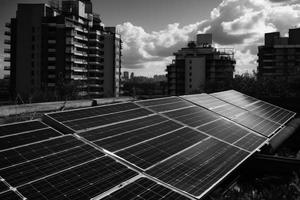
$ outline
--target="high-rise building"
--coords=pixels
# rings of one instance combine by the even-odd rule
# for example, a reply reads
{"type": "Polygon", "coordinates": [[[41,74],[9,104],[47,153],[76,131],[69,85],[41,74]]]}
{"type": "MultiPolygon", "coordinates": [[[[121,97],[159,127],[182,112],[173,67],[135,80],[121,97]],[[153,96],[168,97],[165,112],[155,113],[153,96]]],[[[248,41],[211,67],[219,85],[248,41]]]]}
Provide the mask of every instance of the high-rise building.
{"type": "Polygon", "coordinates": [[[175,58],[171,64],[167,66],[168,89],[169,95],[178,95],[189,94],[197,92],[202,92],[208,82],[212,83],[216,83],[225,84],[229,82],[233,79],[233,74],[235,66],[234,52],[233,49],[217,49],[212,46],[212,34],[198,34],[196,43],[193,41],[188,43],[187,47],[183,48],[175,53],[174,52],[175,58]]]}
{"type": "Polygon", "coordinates": [[[295,80],[300,79],[300,27],[295,29],[289,29],[289,37],[281,37],[279,32],[267,33],[265,35],[265,44],[258,47],[258,66],[257,70],[259,79],[266,79],[271,78],[290,82],[295,80]]]}
{"type": "Polygon", "coordinates": [[[118,96],[121,62],[121,37],[116,31],[114,27],[104,27],[98,14],[93,13],[93,8],[91,0],[63,0],[61,4],[56,1],[51,1],[50,5],[46,4],[18,4],[16,17],[11,19],[11,21],[5,25],[9,30],[4,33],[11,38],[4,41],[10,48],[5,48],[5,52],[11,55],[5,60],[10,62],[10,67],[5,68],[10,71],[10,88],[12,93],[27,98],[33,95],[37,92],[51,92],[55,93],[66,84],[72,83],[76,89],[77,96],[99,98],[99,97],[118,96]]]}

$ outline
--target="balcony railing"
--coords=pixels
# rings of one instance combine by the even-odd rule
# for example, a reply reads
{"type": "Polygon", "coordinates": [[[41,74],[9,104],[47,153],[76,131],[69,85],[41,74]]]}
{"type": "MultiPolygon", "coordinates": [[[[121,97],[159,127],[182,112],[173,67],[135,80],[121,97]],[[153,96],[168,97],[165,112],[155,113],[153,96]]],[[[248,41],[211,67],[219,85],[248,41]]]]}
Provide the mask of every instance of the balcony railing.
{"type": "Polygon", "coordinates": [[[10,66],[4,66],[4,70],[9,71],[10,70],[10,66]]]}
{"type": "Polygon", "coordinates": [[[5,27],[10,28],[11,27],[11,23],[7,22],[6,24],[5,22],[5,27]]]}
{"type": "Polygon", "coordinates": [[[11,61],[10,57],[4,57],[4,61],[6,62],[10,62],[11,61]]]}
{"type": "Polygon", "coordinates": [[[11,53],[11,49],[5,48],[4,51],[4,53],[11,53]]]}
{"type": "Polygon", "coordinates": [[[5,39],[4,42],[4,44],[11,44],[11,40],[5,39]]]}

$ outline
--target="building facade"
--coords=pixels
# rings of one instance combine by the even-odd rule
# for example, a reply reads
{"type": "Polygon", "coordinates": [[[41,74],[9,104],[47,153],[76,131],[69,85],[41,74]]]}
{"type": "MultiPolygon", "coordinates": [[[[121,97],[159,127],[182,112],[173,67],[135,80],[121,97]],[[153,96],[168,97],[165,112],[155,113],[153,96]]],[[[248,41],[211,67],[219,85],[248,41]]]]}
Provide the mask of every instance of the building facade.
{"type": "Polygon", "coordinates": [[[265,35],[265,44],[258,47],[258,66],[257,70],[259,79],[266,79],[271,78],[290,82],[295,80],[300,79],[300,27],[295,29],[289,29],[289,37],[281,37],[279,32],[267,33],[265,35]]]}
{"type": "Polygon", "coordinates": [[[65,85],[71,84],[76,96],[96,98],[118,96],[121,62],[121,38],[113,27],[104,27],[98,14],[93,13],[93,7],[90,0],[64,0],[60,3],[42,4],[18,4],[16,17],[11,19],[10,23],[5,24],[8,29],[6,33],[10,38],[4,41],[10,47],[5,49],[5,52],[11,55],[5,60],[10,62],[10,66],[5,68],[10,71],[10,89],[13,94],[27,98],[38,93],[52,93],[56,94],[65,91],[65,85]]]}
{"type": "Polygon", "coordinates": [[[198,34],[196,43],[193,41],[188,43],[187,47],[183,48],[175,53],[174,54],[175,58],[170,65],[167,66],[168,90],[169,95],[177,95],[190,94],[198,92],[203,92],[205,87],[209,83],[216,83],[225,84],[233,79],[233,74],[235,66],[234,52],[233,49],[217,49],[212,46],[212,34],[198,34]]]}

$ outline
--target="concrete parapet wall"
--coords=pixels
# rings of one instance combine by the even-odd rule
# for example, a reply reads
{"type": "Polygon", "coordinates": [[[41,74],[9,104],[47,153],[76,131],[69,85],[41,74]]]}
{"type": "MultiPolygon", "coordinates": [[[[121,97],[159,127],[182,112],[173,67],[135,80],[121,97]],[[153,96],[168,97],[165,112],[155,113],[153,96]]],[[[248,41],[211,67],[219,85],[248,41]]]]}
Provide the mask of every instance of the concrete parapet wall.
{"type": "MultiPolygon", "coordinates": [[[[24,113],[43,112],[47,112],[60,110],[65,109],[80,108],[92,106],[92,104],[93,100],[76,100],[72,101],[66,101],[68,102],[63,101],[55,102],[35,103],[31,104],[13,105],[1,106],[0,109],[0,117],[4,117],[22,114],[24,113]]],[[[120,97],[118,98],[112,98],[94,99],[97,103],[97,105],[104,104],[120,102],[132,101],[134,99],[130,97],[120,97]]]]}

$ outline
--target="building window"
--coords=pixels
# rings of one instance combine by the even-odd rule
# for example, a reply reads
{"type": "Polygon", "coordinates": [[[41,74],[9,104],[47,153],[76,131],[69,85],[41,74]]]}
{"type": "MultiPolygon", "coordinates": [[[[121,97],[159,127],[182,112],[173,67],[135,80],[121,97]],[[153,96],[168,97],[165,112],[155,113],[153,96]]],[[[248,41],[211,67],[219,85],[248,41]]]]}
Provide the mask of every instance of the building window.
{"type": "Polygon", "coordinates": [[[192,87],[192,85],[189,85],[190,90],[192,87]]]}
{"type": "Polygon", "coordinates": [[[192,76],[192,73],[190,71],[189,76],[192,76]]]}
{"type": "Polygon", "coordinates": [[[189,64],[192,64],[192,60],[189,60],[189,64]]]}
{"type": "Polygon", "coordinates": [[[189,69],[192,70],[192,66],[190,66],[189,69]]]}

